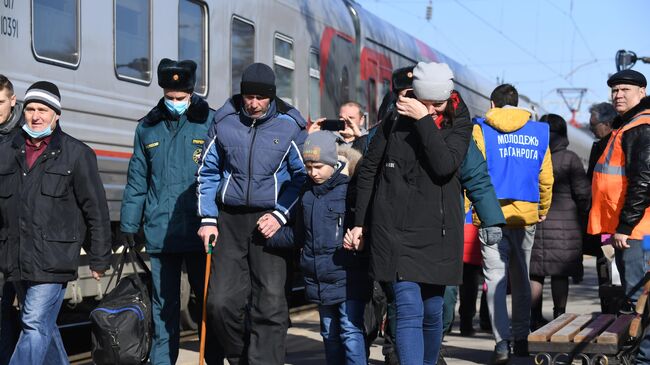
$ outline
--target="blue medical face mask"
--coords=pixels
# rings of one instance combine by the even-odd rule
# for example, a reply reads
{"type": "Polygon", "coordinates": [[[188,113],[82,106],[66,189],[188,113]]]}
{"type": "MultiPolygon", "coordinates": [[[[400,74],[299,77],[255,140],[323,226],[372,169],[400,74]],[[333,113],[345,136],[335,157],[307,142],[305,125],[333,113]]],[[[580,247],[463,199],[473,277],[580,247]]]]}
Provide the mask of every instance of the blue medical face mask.
{"type": "Polygon", "coordinates": [[[164,102],[168,110],[173,114],[179,116],[186,112],[189,106],[189,100],[180,101],[176,102],[165,98],[164,102]]]}
{"type": "Polygon", "coordinates": [[[55,115],[52,120],[48,127],[44,129],[41,131],[34,131],[30,129],[27,123],[25,123],[22,127],[22,128],[31,138],[38,139],[44,138],[52,134],[52,124],[53,124],[56,117],[56,115],[55,115]]]}

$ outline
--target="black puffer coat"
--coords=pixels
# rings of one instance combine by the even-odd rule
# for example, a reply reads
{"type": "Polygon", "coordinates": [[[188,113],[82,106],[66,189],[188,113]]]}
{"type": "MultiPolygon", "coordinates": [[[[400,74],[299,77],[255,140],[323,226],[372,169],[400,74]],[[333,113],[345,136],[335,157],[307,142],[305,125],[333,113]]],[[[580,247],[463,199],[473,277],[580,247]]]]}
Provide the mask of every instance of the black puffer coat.
{"type": "Polygon", "coordinates": [[[464,217],[458,171],[467,151],[472,131],[472,126],[466,106],[459,100],[453,122],[439,129],[429,114],[418,121],[404,117],[390,118],[382,123],[374,137],[358,171],[355,226],[364,226],[369,235],[370,263],[371,274],[376,281],[392,281],[401,280],[440,285],[459,285],[462,277],[463,231],[464,217]]]}
{"type": "Polygon", "coordinates": [[[534,245],[532,251],[530,266],[530,275],[541,276],[574,276],[578,274],[582,249],[583,234],[591,199],[590,183],[587,179],[584,168],[579,158],[574,152],[566,149],[569,143],[566,137],[556,135],[552,132],[550,145],[553,168],[554,180],[551,206],[545,221],[537,225],[534,245]]]}

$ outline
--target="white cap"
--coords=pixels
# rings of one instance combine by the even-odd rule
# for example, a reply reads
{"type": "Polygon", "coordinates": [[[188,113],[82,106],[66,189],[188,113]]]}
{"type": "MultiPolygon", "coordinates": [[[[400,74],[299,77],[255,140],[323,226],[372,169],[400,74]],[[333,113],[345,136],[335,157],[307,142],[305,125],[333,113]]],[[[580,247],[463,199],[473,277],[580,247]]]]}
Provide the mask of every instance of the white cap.
{"type": "Polygon", "coordinates": [[[443,63],[430,62],[430,63],[419,62],[413,70],[413,86],[414,92],[418,99],[436,101],[443,101],[449,98],[454,87],[453,80],[454,76],[452,71],[447,64],[443,63]]]}

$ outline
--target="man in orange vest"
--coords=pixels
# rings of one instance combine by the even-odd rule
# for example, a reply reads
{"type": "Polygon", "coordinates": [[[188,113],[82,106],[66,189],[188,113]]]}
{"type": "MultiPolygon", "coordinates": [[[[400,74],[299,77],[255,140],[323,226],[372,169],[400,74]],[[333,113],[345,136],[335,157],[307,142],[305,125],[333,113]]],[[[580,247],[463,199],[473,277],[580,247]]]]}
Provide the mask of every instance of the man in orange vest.
{"type": "MultiPolygon", "coordinates": [[[[649,269],[650,252],[644,252],[642,248],[642,238],[650,233],[650,97],[646,97],[646,78],[640,73],[633,70],[623,70],[611,76],[607,82],[611,89],[612,102],[618,114],[612,125],[613,130],[604,152],[598,160],[594,169],[592,188],[592,206],[589,219],[588,234],[611,234],[610,242],[616,250],[617,266],[621,272],[626,295],[634,302],[640,294],[645,272],[649,269]]],[[[650,364],[650,332],[642,341],[636,364],[650,364]]]]}

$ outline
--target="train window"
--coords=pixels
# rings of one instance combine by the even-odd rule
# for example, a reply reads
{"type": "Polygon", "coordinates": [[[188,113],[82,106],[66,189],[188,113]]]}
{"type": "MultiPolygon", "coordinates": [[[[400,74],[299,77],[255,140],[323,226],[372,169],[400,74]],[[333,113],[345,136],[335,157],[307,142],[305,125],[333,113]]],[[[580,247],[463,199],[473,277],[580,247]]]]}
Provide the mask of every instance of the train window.
{"type": "Polygon", "coordinates": [[[61,0],[57,1],[45,0],[32,0],[32,45],[34,54],[37,60],[74,68],[79,65],[80,57],[80,39],[79,0],[61,0]],[[52,19],[56,19],[56,26],[52,26],[52,19]]]}
{"type": "Polygon", "coordinates": [[[115,0],[115,13],[114,17],[115,25],[115,41],[114,46],[115,70],[118,78],[139,83],[147,83],[151,81],[151,7],[150,0],[115,0]]]}
{"type": "Polygon", "coordinates": [[[367,111],[369,116],[369,120],[374,122],[377,118],[377,87],[375,79],[369,77],[368,82],[368,109],[367,111]]]}
{"type": "Polygon", "coordinates": [[[179,48],[178,52],[180,60],[192,60],[197,63],[195,92],[203,96],[207,96],[207,76],[208,72],[207,61],[207,33],[208,29],[207,22],[207,8],[203,3],[195,0],[181,0],[179,3],[179,30],[178,34],[179,38],[178,43],[179,48]]]}
{"type": "Polygon", "coordinates": [[[284,101],[290,104],[293,104],[293,72],[295,68],[295,63],[293,59],[293,40],[290,38],[276,33],[275,40],[274,68],[276,76],[276,95],[284,101]]]}
{"type": "Polygon", "coordinates": [[[319,118],[321,113],[320,110],[320,63],[318,51],[315,49],[311,49],[309,56],[309,115],[312,121],[319,118]]]}
{"type": "Polygon", "coordinates": [[[240,93],[240,85],[241,77],[245,68],[249,65],[254,62],[255,40],[255,31],[253,23],[238,17],[233,17],[232,21],[231,32],[231,87],[232,95],[240,93]]]}

